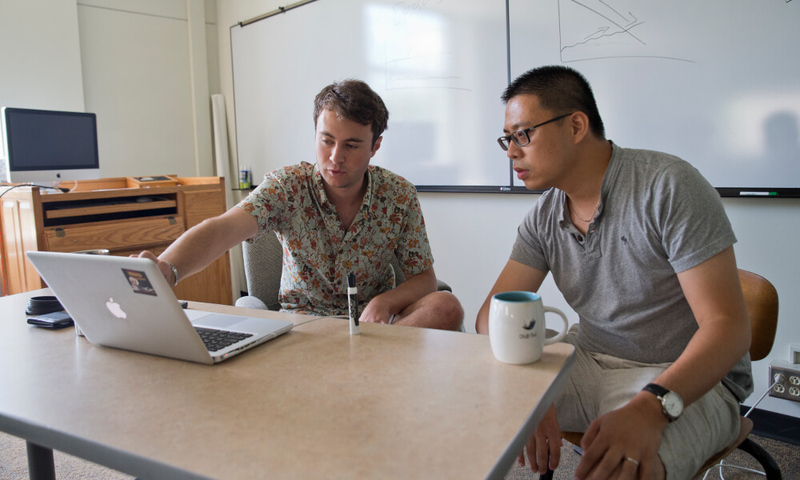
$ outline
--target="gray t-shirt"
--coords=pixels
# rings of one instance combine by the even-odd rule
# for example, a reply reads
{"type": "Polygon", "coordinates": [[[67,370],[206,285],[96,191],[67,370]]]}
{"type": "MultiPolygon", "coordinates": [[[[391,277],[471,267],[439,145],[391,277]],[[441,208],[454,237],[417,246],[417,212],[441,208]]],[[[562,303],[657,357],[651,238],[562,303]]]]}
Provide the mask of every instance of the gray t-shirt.
{"type": "MultiPolygon", "coordinates": [[[[675,362],[699,328],[675,274],[700,264],[734,244],[736,240],[717,192],[694,167],[677,157],[653,151],[626,149],[613,145],[613,153],[603,181],[598,212],[584,237],[569,220],[564,191],[553,188],[544,193],[520,225],[510,258],[542,271],[552,273],[556,284],[570,306],[578,313],[580,322],[579,345],[588,350],[645,363],[675,362]]],[[[731,371],[724,382],[741,401],[752,391],[749,353],[731,371]]]]}

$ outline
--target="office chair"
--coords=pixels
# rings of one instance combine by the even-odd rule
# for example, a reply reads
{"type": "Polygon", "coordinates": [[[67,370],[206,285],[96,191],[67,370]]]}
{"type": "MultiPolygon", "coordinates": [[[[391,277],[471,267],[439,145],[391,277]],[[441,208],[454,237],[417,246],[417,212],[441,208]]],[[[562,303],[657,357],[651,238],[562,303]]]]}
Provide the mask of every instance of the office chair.
{"type": "MultiPolygon", "coordinates": [[[[235,305],[239,307],[275,310],[280,310],[280,304],[278,298],[282,268],[283,251],[282,246],[274,234],[265,234],[254,243],[242,242],[244,264],[248,294],[236,300],[235,305]]],[[[396,258],[392,263],[395,273],[396,282],[398,285],[404,281],[405,277],[396,258]]],[[[438,291],[452,291],[451,286],[438,279],[438,291]]]]}
{"type": "MultiPolygon", "coordinates": [[[[771,350],[774,340],[778,317],[778,295],[774,286],[766,279],[754,273],[739,268],[739,276],[742,289],[751,324],[751,344],[749,353],[752,361],[757,361],[766,357],[771,350]]],[[[778,465],[768,452],[748,437],[753,428],[753,421],[746,417],[740,415],[740,431],[736,439],[724,449],[708,459],[698,471],[696,475],[702,474],[719,463],[737,448],[749,454],[761,465],[768,480],[781,480],[782,476],[778,465]]],[[[579,432],[562,432],[561,436],[573,445],[580,446],[583,433],[579,432]]],[[[551,480],[554,473],[550,471],[540,477],[543,480],[551,480]]],[[[723,464],[728,467],[736,467],[731,465],[723,464]]]]}

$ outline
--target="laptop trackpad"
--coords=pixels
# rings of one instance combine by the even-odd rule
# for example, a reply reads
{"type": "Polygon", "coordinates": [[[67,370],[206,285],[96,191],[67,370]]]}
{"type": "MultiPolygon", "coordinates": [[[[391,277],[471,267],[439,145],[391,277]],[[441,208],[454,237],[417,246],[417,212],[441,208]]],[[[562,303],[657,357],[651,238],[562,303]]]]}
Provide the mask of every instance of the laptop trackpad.
{"type": "Polygon", "coordinates": [[[231,328],[235,325],[247,319],[246,317],[214,313],[210,313],[199,317],[191,318],[192,324],[196,326],[203,326],[221,329],[226,329],[231,328]]]}

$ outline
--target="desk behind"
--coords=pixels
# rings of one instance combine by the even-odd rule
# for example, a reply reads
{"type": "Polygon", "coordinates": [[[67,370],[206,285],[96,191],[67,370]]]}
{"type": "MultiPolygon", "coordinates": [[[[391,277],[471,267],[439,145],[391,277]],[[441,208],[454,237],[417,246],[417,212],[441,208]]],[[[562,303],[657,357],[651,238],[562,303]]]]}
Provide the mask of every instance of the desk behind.
{"type": "MultiPolygon", "coordinates": [[[[572,363],[572,346],[561,344],[547,347],[540,363],[524,366],[507,365],[494,360],[486,336],[395,326],[362,324],[361,335],[350,337],[346,320],[323,319],[297,326],[292,332],[213,367],[96,346],[75,335],[72,329],[49,331],[25,325],[23,312],[28,297],[41,291],[0,298],[0,335],[7,345],[0,357],[0,430],[139,477],[198,478],[415,478],[419,477],[502,478],[543,414],[572,363]]],[[[224,312],[235,308],[216,306],[224,312]]]]}

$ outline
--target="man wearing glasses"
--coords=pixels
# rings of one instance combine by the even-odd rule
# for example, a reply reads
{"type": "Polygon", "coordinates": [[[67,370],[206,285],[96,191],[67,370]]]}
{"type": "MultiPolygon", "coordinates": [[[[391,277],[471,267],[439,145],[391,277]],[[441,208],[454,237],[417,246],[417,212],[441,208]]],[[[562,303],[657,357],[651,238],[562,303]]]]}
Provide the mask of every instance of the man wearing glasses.
{"type": "Polygon", "coordinates": [[[532,470],[542,473],[559,465],[560,430],[584,432],[582,457],[575,478],[689,479],[706,459],[729,444],[739,432],[739,403],[753,391],[749,361],[750,329],[732,246],[736,240],[716,190],[690,165],[677,157],[657,152],[622,148],[605,139],[604,128],[589,83],[576,71],[562,66],[547,66],[528,71],[510,84],[501,99],[506,103],[504,135],[497,140],[512,162],[517,176],[529,190],[546,190],[520,225],[510,257],[477,316],[476,330],[485,334],[488,330],[488,308],[492,294],[514,290],[537,291],[549,271],[567,301],[580,317],[565,340],[576,346],[576,363],[569,380],[524,449],[532,470]]]}

